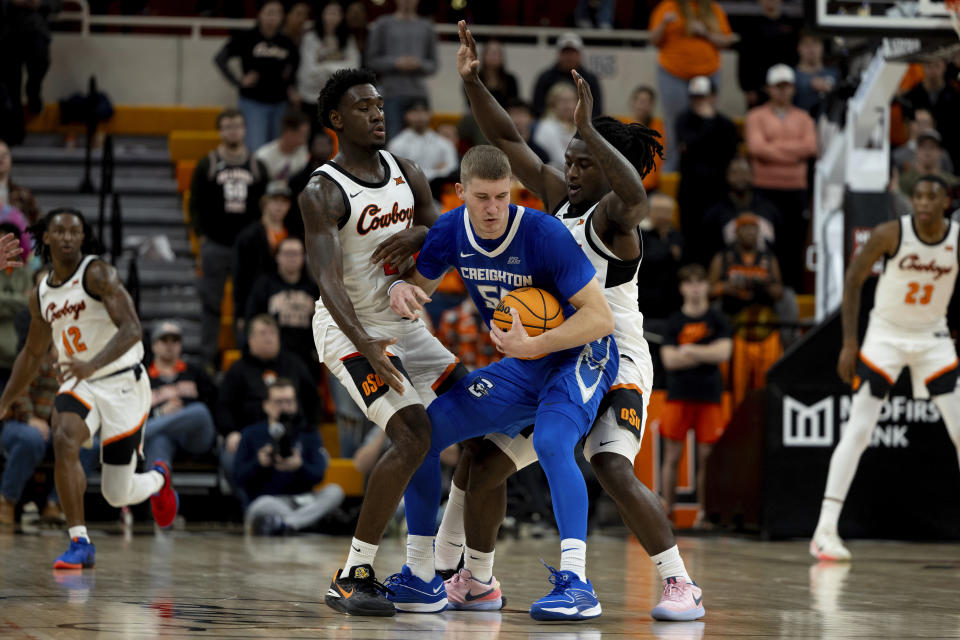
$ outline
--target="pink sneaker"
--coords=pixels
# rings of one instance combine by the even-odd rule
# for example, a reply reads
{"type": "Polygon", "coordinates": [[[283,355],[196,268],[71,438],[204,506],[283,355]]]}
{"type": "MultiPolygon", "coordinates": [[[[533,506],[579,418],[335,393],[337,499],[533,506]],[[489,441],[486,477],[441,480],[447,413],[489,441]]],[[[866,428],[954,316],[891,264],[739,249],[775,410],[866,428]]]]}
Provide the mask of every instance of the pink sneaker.
{"type": "Polygon", "coordinates": [[[663,594],[659,603],[651,612],[651,616],[658,620],[681,621],[691,621],[705,616],[705,610],[702,604],[702,590],[694,582],[686,582],[678,578],[672,577],[665,580],[663,594]]]}
{"type": "Polygon", "coordinates": [[[489,611],[502,609],[502,595],[499,582],[493,576],[487,584],[474,578],[469,570],[463,568],[445,583],[448,603],[453,610],[489,611]]]}

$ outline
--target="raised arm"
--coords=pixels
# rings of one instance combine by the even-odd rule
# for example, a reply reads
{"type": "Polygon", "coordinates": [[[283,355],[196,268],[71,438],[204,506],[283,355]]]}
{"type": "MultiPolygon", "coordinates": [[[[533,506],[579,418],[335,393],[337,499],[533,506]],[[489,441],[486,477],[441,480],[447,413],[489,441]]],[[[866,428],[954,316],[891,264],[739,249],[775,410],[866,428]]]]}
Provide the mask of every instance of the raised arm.
{"type": "Polygon", "coordinates": [[[43,318],[40,312],[38,295],[35,287],[30,295],[29,306],[31,317],[29,329],[24,348],[17,356],[11,371],[11,375],[0,397],[0,419],[8,413],[14,401],[27,390],[31,382],[35,377],[48,353],[51,341],[51,331],[50,326],[43,318]]]}
{"type": "Polygon", "coordinates": [[[542,162],[522,138],[505,110],[498,103],[482,83],[478,75],[479,63],[474,40],[464,21],[459,21],[460,45],[457,56],[458,68],[474,116],[484,135],[491,143],[507,154],[513,172],[523,185],[545,202],[547,208],[552,210],[566,195],[565,179],[560,171],[542,162]]]}
{"type": "Polygon", "coordinates": [[[855,373],[857,356],[859,348],[858,339],[858,327],[861,289],[864,282],[871,272],[873,266],[881,256],[895,253],[900,240],[900,223],[898,219],[880,224],[874,229],[862,250],[855,256],[846,273],[841,309],[843,344],[837,366],[838,375],[845,383],[850,383],[855,373]]]}
{"type": "Polygon", "coordinates": [[[389,360],[386,351],[388,346],[395,343],[396,339],[378,339],[369,335],[361,324],[343,283],[342,254],[339,238],[339,221],[346,211],[342,193],[326,177],[318,176],[312,179],[299,197],[304,226],[306,255],[311,274],[317,283],[325,306],[340,329],[368,361],[378,375],[400,394],[403,390],[401,375],[389,360]]]}

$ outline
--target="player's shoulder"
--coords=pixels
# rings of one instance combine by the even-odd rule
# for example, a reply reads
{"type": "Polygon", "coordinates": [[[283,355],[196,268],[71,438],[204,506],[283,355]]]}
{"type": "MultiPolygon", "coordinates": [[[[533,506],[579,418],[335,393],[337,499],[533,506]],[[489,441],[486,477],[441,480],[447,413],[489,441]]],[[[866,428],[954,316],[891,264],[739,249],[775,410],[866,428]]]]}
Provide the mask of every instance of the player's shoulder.
{"type": "MultiPolygon", "coordinates": [[[[531,226],[536,226],[548,232],[567,232],[567,229],[561,220],[552,214],[533,208],[524,207],[522,220],[524,224],[531,226]]],[[[511,205],[512,208],[517,205],[511,205]]]]}

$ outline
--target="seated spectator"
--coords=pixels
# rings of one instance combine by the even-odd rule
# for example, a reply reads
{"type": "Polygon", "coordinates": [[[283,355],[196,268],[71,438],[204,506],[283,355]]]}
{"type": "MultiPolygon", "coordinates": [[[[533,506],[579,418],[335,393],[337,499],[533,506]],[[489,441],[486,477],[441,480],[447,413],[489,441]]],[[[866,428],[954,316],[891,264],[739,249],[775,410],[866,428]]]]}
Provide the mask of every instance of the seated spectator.
{"type": "Polygon", "coordinates": [[[182,360],[182,330],[178,322],[167,320],[158,323],[151,333],[151,347],[153,360],[148,370],[152,392],[151,410],[145,428],[144,453],[148,469],[158,460],[162,460],[172,467],[177,451],[184,451],[198,456],[212,450],[217,435],[211,411],[216,401],[216,389],[211,379],[202,369],[182,360]]]}
{"type": "Polygon", "coordinates": [[[677,470],[687,432],[693,428],[696,438],[696,494],[698,510],[694,526],[704,525],[705,467],[713,445],[722,435],[726,427],[722,417],[723,379],[718,365],[730,361],[732,349],[731,328],[723,314],[710,307],[708,294],[709,288],[706,271],[699,263],[682,267],[677,275],[683,306],[668,318],[665,339],[660,352],[667,375],[667,400],[661,417],[659,430],[664,448],[661,475],[662,494],[668,516],[672,517],[676,496],[677,470]]]}
{"type": "Polygon", "coordinates": [[[244,519],[246,531],[259,535],[273,535],[310,528],[344,500],[344,491],[333,483],[316,492],[313,487],[322,481],[329,462],[329,455],[324,448],[319,432],[304,419],[298,404],[295,385],[288,379],[278,378],[267,386],[267,396],[263,402],[264,419],[244,429],[237,452],[234,479],[245,510],[244,519]]]}
{"type": "Polygon", "coordinates": [[[756,16],[743,17],[739,23],[738,32],[740,39],[736,46],[738,53],[738,78],[740,87],[745,95],[748,109],[757,106],[767,99],[765,92],[765,75],[768,68],[775,64],[785,64],[792,67],[796,64],[798,35],[797,30],[797,21],[786,17],[783,13],[782,0],[760,0],[761,14],[756,16]]]}
{"type": "Polygon", "coordinates": [[[799,60],[795,68],[796,76],[796,91],[793,102],[798,107],[806,111],[815,117],[821,113],[824,100],[837,84],[841,78],[839,70],[832,67],[825,67],[823,63],[823,55],[824,47],[823,40],[811,33],[807,32],[801,34],[797,48],[799,60]]]}
{"type": "Polygon", "coordinates": [[[302,103],[303,110],[310,115],[315,134],[319,129],[319,121],[317,117],[317,102],[320,91],[329,78],[338,70],[348,68],[356,68],[360,66],[360,51],[355,37],[351,35],[344,18],[344,7],[338,2],[328,2],[321,11],[320,19],[315,20],[313,29],[304,33],[300,46],[300,63],[297,73],[297,87],[302,103]]]}
{"type": "Polygon", "coordinates": [[[960,91],[951,83],[947,82],[946,72],[947,62],[942,59],[935,59],[922,63],[923,75],[921,82],[903,96],[904,101],[914,110],[925,109],[931,113],[937,125],[937,129],[942,137],[942,146],[949,155],[954,167],[960,166],[960,125],[957,121],[957,114],[960,110],[960,91]]]}
{"type": "Polygon", "coordinates": [[[272,316],[278,324],[282,349],[300,357],[311,371],[314,378],[319,378],[320,372],[312,330],[312,319],[316,301],[319,297],[319,289],[305,269],[304,246],[300,238],[285,238],[279,245],[276,255],[276,273],[261,275],[257,280],[247,301],[245,318],[248,323],[256,316],[264,314],[272,316]]]}
{"type": "MultiPolygon", "coordinates": [[[[0,270],[0,388],[6,385],[18,353],[18,335],[15,319],[19,312],[27,308],[33,281],[31,270],[25,266],[0,270]]],[[[0,235],[11,233],[16,237],[21,237],[19,228],[8,222],[2,222],[0,226],[0,235]]]]}
{"type": "Polygon", "coordinates": [[[506,107],[510,102],[519,98],[518,84],[515,76],[506,70],[504,48],[498,40],[489,40],[483,46],[478,73],[481,81],[494,97],[500,105],[506,107]]]}
{"type": "Polygon", "coordinates": [[[291,206],[291,191],[284,181],[274,181],[269,184],[260,204],[262,213],[259,221],[252,224],[239,234],[234,249],[233,285],[234,307],[239,330],[243,331],[243,315],[250,292],[257,277],[265,273],[271,274],[275,272],[276,265],[275,254],[280,242],[289,235],[284,223],[291,206]]]}
{"type": "MultiPolygon", "coordinates": [[[[53,408],[53,401],[59,387],[59,383],[54,365],[56,358],[55,346],[51,345],[50,351],[27,391],[15,401],[0,433],[0,445],[7,458],[6,465],[0,478],[0,526],[10,527],[15,524],[15,508],[37,466],[45,457],[51,438],[50,420],[53,408]]],[[[54,492],[48,500],[44,510],[44,517],[63,517],[54,492]]]]}
{"type": "Polygon", "coordinates": [[[282,29],[282,33],[297,47],[299,48],[307,31],[307,23],[309,22],[311,11],[311,4],[306,0],[292,0],[294,1],[285,3],[286,13],[282,29]]]}
{"type": "Polygon", "coordinates": [[[649,196],[649,228],[642,228],[641,235],[643,250],[643,259],[638,270],[639,308],[645,319],[664,319],[680,307],[680,298],[676,281],[677,270],[680,265],[684,247],[684,236],[673,225],[676,203],[673,198],[661,193],[654,193],[649,196]]]}
{"type": "Polygon", "coordinates": [[[25,218],[28,226],[36,223],[40,217],[41,213],[35,197],[29,189],[11,181],[12,157],[10,149],[6,142],[0,139],[0,208],[9,206],[21,212],[25,218]]]}
{"type": "Polygon", "coordinates": [[[292,197],[290,209],[284,221],[284,226],[291,236],[303,238],[304,234],[302,217],[298,202],[298,198],[308,183],[314,171],[333,156],[333,141],[328,133],[322,127],[312,136],[309,148],[310,156],[307,164],[301,171],[290,178],[288,182],[292,197]]]}
{"type": "Polygon", "coordinates": [[[745,124],[745,136],[752,165],[754,186],[781,214],[782,230],[778,232],[777,254],[784,271],[784,282],[799,292],[801,287],[808,229],[807,211],[809,203],[808,178],[808,162],[817,155],[818,147],[814,122],[808,113],[792,104],[795,87],[795,73],[787,65],[773,65],[766,74],[770,101],[747,112],[745,124]]]}
{"type": "Polygon", "coordinates": [[[532,106],[535,114],[540,117],[545,116],[549,106],[548,95],[558,83],[569,84],[576,98],[576,88],[570,71],[575,69],[590,86],[594,98],[593,117],[597,117],[603,114],[602,84],[594,74],[583,67],[582,62],[582,53],[584,49],[584,43],[580,36],[572,32],[561,34],[557,41],[557,57],[554,65],[540,73],[535,83],[532,106]]]}
{"type": "Polygon", "coordinates": [[[942,158],[944,154],[942,147],[942,136],[935,130],[931,129],[917,133],[917,147],[915,157],[914,169],[900,174],[899,185],[901,192],[909,198],[912,198],[913,191],[921,176],[929,174],[937,175],[943,178],[950,188],[952,198],[960,182],[956,176],[947,173],[942,170],[942,158]]]}
{"type": "Polygon", "coordinates": [[[675,125],[676,137],[674,144],[680,156],[680,180],[677,197],[680,210],[680,224],[685,237],[688,241],[687,259],[705,264],[712,256],[707,254],[703,245],[707,240],[699,230],[707,209],[723,198],[726,188],[725,176],[730,161],[736,154],[739,138],[734,122],[716,110],[716,90],[709,78],[700,75],[689,82],[690,108],[677,116],[675,125]]]}
{"type": "Polygon", "coordinates": [[[572,85],[565,83],[558,83],[548,91],[546,99],[546,110],[544,115],[535,126],[532,139],[542,148],[546,151],[550,159],[549,164],[558,169],[563,169],[566,148],[576,131],[574,120],[574,113],[578,99],[576,91],[572,85]]]}
{"type": "Polygon", "coordinates": [[[459,159],[456,147],[449,140],[430,128],[431,112],[425,100],[416,99],[410,102],[404,114],[405,128],[389,141],[388,148],[391,153],[412,160],[418,164],[431,186],[434,196],[437,200],[441,184],[455,177],[459,169],[459,159]]]}
{"type": "MultiPolygon", "coordinates": [[[[631,113],[633,121],[644,125],[660,133],[660,140],[666,155],[666,142],[664,136],[664,124],[662,118],[653,115],[656,101],[656,91],[651,87],[642,84],[634,89],[630,100],[631,113]]],[[[643,186],[649,192],[655,190],[659,185],[660,168],[663,161],[661,156],[654,154],[654,161],[655,169],[643,177],[643,186]]]]}
{"type": "Polygon", "coordinates": [[[280,136],[257,149],[255,157],[263,163],[266,168],[270,180],[287,180],[302,170],[307,164],[309,160],[309,151],[307,147],[307,143],[310,130],[310,124],[306,115],[299,111],[290,110],[283,117],[280,136]]]}
{"type": "Polygon", "coordinates": [[[533,140],[532,133],[536,125],[532,109],[529,104],[517,99],[508,103],[506,109],[513,123],[521,137],[535,154],[539,157],[542,162],[549,163],[550,157],[546,150],[545,150],[533,140]]]}
{"type": "Polygon", "coordinates": [[[733,244],[736,238],[736,219],[742,213],[747,212],[754,213],[758,218],[761,247],[772,251],[775,244],[776,230],[780,225],[779,212],[767,201],[752,188],[752,172],[750,164],[746,157],[738,154],[731,162],[727,170],[727,182],[728,190],[725,198],[707,210],[700,231],[703,237],[710,259],[726,247],[733,244]]]}
{"type": "Polygon", "coordinates": [[[227,478],[233,478],[233,461],[243,429],[264,419],[263,402],[266,397],[266,385],[279,377],[290,379],[296,387],[300,405],[309,421],[314,420],[318,403],[316,389],[311,375],[299,358],[281,349],[279,331],[276,321],[268,314],[253,317],[247,327],[247,345],[242,357],[228,369],[222,380],[215,415],[215,423],[224,440],[220,463],[227,478]]]}
{"type": "MultiPolygon", "coordinates": [[[[903,172],[913,171],[916,167],[916,156],[918,144],[918,133],[936,129],[936,124],[930,111],[926,109],[918,109],[907,115],[907,127],[909,138],[905,143],[894,150],[892,156],[893,164],[898,171],[903,172]]],[[[954,168],[948,153],[941,153],[941,171],[947,174],[954,174],[954,168]]]]}

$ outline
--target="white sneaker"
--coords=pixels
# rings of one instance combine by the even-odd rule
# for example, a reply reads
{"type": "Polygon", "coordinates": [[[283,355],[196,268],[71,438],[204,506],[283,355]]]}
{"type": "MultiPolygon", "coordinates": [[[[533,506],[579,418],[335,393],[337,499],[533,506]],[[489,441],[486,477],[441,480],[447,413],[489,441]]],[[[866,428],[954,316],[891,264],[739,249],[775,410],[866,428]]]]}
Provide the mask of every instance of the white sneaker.
{"type": "Polygon", "coordinates": [[[819,560],[826,561],[849,561],[852,556],[837,533],[832,531],[831,533],[816,531],[810,543],[810,552],[813,557],[819,560]]]}

